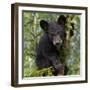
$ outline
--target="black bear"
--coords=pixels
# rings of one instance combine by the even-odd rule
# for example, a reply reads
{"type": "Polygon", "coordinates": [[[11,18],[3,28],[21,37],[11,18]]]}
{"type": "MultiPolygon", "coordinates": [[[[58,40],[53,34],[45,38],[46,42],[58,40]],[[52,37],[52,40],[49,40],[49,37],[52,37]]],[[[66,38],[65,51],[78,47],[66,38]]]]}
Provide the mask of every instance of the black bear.
{"type": "Polygon", "coordinates": [[[48,22],[44,20],[42,20],[40,21],[40,25],[44,32],[44,33],[39,42],[39,44],[36,51],[37,55],[36,56],[36,62],[38,69],[48,68],[49,67],[53,67],[54,71],[53,73],[54,75],[58,75],[62,73],[63,71],[64,73],[62,74],[66,75],[68,70],[67,66],[64,64],[59,52],[60,52],[61,49],[60,48],[64,46],[66,38],[65,25],[66,21],[66,17],[64,15],[60,15],[60,16],[57,21],[58,22],[48,22]]]}

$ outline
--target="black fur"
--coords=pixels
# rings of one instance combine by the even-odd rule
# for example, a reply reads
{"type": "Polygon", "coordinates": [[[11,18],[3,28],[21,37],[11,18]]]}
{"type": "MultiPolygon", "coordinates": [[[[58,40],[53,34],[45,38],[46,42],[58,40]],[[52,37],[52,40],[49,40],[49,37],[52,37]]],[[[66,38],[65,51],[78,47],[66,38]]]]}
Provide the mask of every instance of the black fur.
{"type": "Polygon", "coordinates": [[[61,57],[59,51],[60,53],[61,48],[64,46],[66,37],[66,33],[64,29],[65,29],[65,27],[66,17],[62,15],[58,18],[57,22],[48,22],[44,20],[41,20],[40,23],[41,28],[44,30],[44,34],[41,38],[38,46],[37,49],[36,63],[38,67],[38,69],[46,68],[51,66],[55,69],[54,70],[53,74],[56,75],[61,74],[61,73],[64,69],[64,75],[66,75],[68,70],[66,65],[63,63],[62,64],[62,60],[59,58],[61,57]]]}

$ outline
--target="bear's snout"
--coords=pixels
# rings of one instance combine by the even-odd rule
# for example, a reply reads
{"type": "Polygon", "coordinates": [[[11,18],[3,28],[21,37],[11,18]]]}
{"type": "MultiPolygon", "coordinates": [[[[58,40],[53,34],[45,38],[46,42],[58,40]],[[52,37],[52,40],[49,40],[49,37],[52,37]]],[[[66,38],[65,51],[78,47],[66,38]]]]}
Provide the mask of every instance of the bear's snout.
{"type": "Polygon", "coordinates": [[[53,37],[53,45],[56,46],[61,46],[62,44],[62,40],[59,35],[57,35],[53,37]]]}

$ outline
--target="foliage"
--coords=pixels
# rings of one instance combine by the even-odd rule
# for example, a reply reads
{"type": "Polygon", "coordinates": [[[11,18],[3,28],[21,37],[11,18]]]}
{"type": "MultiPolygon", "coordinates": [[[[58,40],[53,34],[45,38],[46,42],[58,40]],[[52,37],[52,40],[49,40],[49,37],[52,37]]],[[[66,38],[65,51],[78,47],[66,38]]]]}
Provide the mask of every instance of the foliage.
{"type": "MultiPolygon", "coordinates": [[[[43,32],[40,27],[39,23],[43,18],[43,20],[56,21],[57,19],[60,15],[60,13],[53,13],[37,12],[33,12],[23,11],[23,35],[24,43],[23,41],[24,53],[23,51],[24,55],[24,69],[23,67],[24,73],[23,72],[24,76],[24,77],[37,76],[53,76],[52,70],[51,67],[42,69],[43,70],[37,70],[37,67],[35,63],[36,55],[36,48],[39,42],[39,40],[41,36],[43,33],[43,32]]],[[[69,69],[68,75],[76,75],[80,74],[80,15],[72,14],[64,14],[67,18],[68,16],[66,27],[65,26],[67,34],[66,43],[67,41],[66,46],[68,48],[62,48],[66,50],[64,50],[64,54],[63,56],[65,60],[65,63],[68,65],[69,69]],[[71,38],[70,33],[73,28],[74,30],[73,29],[74,34],[71,38]],[[74,29],[72,25],[72,24],[74,24],[74,29]]]]}
{"type": "Polygon", "coordinates": [[[48,67],[50,68],[46,68],[39,70],[37,70],[33,71],[31,75],[29,75],[33,77],[44,76],[53,76],[53,71],[54,71],[52,67],[48,67]]]}
{"type": "Polygon", "coordinates": [[[80,15],[72,15],[74,14],[68,16],[67,25],[66,24],[67,28],[66,26],[67,34],[67,46],[69,46],[65,49],[68,49],[64,51],[67,53],[66,56],[66,63],[68,64],[69,70],[68,74],[71,75],[79,75],[80,73],[80,15]],[[74,31],[73,29],[74,34],[71,38],[70,36],[70,31],[71,31],[73,27],[70,26],[70,24],[73,24],[74,26],[74,31]]]}

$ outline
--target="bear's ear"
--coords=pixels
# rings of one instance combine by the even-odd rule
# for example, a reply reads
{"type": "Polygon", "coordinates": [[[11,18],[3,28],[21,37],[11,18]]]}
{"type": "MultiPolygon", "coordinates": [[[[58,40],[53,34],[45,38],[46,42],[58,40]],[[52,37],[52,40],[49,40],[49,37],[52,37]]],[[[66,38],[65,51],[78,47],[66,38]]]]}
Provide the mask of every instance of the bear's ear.
{"type": "Polygon", "coordinates": [[[65,25],[66,21],[66,17],[64,15],[60,15],[57,21],[58,24],[61,25],[65,25]]]}
{"type": "Polygon", "coordinates": [[[40,23],[41,28],[46,32],[48,31],[48,29],[49,25],[47,21],[43,20],[41,20],[40,23]]]}

